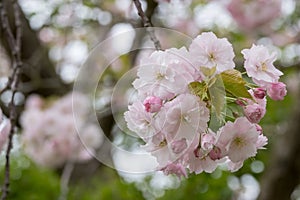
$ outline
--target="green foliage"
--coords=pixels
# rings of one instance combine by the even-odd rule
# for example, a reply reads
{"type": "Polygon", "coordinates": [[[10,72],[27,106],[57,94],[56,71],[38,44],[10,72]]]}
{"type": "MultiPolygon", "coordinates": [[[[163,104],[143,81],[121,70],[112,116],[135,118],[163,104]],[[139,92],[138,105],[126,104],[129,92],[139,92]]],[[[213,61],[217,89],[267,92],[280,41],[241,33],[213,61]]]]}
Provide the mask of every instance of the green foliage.
{"type": "Polygon", "coordinates": [[[172,199],[172,200],[195,199],[208,199],[225,200],[230,199],[231,195],[230,189],[226,186],[227,182],[228,173],[218,169],[214,173],[210,174],[203,173],[198,175],[192,175],[187,179],[183,180],[180,187],[175,190],[168,190],[163,197],[159,198],[159,200],[167,200],[172,199]]]}
{"type": "Polygon", "coordinates": [[[209,99],[208,95],[207,91],[208,93],[208,86],[205,81],[200,82],[194,81],[196,82],[190,82],[188,86],[192,94],[193,94],[197,96],[203,101],[207,101],[209,99]]]}
{"type": "Polygon", "coordinates": [[[209,94],[211,101],[212,106],[218,120],[222,122],[223,120],[223,118],[222,113],[225,107],[225,103],[226,103],[225,99],[226,95],[224,85],[222,79],[220,75],[216,75],[214,78],[214,81],[209,88],[209,94]]]}
{"type": "MultiPolygon", "coordinates": [[[[24,161],[21,167],[19,160],[13,160],[11,166],[11,187],[8,199],[21,200],[54,200],[58,198],[60,194],[60,179],[59,174],[51,170],[38,167],[23,157],[18,157],[18,159],[24,161]]],[[[133,200],[138,199],[142,200],[143,198],[141,192],[137,190],[133,184],[128,184],[121,180],[121,179],[114,170],[106,167],[101,167],[91,180],[86,179],[75,182],[70,182],[70,186],[68,200],[97,200],[102,199],[113,200],[128,199],[133,200]]],[[[1,173],[1,180],[3,180],[3,167],[1,173]]]]}
{"type": "Polygon", "coordinates": [[[228,94],[234,97],[241,97],[248,98],[252,99],[252,97],[247,90],[245,86],[246,84],[246,83],[242,77],[241,73],[237,70],[231,69],[233,70],[227,70],[221,73],[221,77],[222,77],[225,89],[228,94]]]}
{"type": "Polygon", "coordinates": [[[77,185],[72,185],[70,190],[68,199],[71,200],[119,200],[123,199],[138,200],[142,200],[143,198],[141,192],[137,190],[133,184],[125,183],[118,175],[115,170],[105,167],[101,167],[101,169],[95,174],[91,180],[86,181],[82,181],[76,184],[77,185]]]}
{"type": "MultiPolygon", "coordinates": [[[[29,162],[24,166],[20,166],[17,161],[13,161],[11,165],[11,185],[9,194],[8,199],[23,200],[48,200],[57,199],[59,194],[60,186],[59,177],[52,171],[40,168],[31,163],[27,159],[27,161],[22,158],[24,162],[29,162]]],[[[2,168],[0,173],[1,175],[1,180],[3,180],[4,173],[2,168]]]]}

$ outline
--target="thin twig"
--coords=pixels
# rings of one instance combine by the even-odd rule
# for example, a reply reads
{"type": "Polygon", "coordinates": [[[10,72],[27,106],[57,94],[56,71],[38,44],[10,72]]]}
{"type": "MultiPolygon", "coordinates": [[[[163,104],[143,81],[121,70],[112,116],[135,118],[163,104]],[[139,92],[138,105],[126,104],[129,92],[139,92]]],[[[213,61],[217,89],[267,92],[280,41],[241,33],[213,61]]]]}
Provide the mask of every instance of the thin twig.
{"type": "Polygon", "coordinates": [[[59,200],[66,200],[67,198],[69,188],[68,186],[70,178],[74,168],[74,163],[70,162],[68,162],[65,166],[62,173],[61,177],[61,181],[60,185],[61,189],[60,195],[58,199],[59,200]]]}
{"type": "Polygon", "coordinates": [[[135,6],[138,12],[138,14],[141,18],[143,23],[143,26],[146,27],[150,37],[153,42],[156,49],[157,50],[162,50],[161,45],[155,34],[155,32],[153,28],[153,26],[150,20],[146,15],[142,8],[142,6],[139,0],[133,0],[135,6]]]}
{"type": "Polygon", "coordinates": [[[12,63],[13,71],[9,79],[8,84],[1,92],[1,93],[6,90],[10,89],[12,93],[11,98],[9,105],[9,117],[11,125],[11,130],[9,135],[7,148],[6,151],[5,175],[4,184],[2,190],[1,200],[6,200],[9,192],[10,180],[10,153],[13,146],[12,140],[13,136],[16,131],[16,127],[17,113],[16,106],[14,102],[15,96],[18,90],[18,86],[20,81],[20,75],[22,66],[21,53],[22,26],[20,18],[20,11],[18,6],[16,0],[12,0],[11,3],[13,7],[14,16],[16,32],[15,37],[10,26],[7,15],[6,9],[1,0],[0,5],[0,15],[2,23],[1,24],[12,55],[12,63]]]}

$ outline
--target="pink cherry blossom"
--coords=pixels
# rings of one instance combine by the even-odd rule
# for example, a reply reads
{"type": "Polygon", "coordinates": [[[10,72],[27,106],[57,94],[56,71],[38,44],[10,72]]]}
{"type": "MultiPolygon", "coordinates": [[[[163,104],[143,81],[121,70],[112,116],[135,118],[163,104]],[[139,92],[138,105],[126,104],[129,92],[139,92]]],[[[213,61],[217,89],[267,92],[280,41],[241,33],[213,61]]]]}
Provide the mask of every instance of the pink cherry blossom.
{"type": "Polygon", "coordinates": [[[261,45],[255,45],[253,44],[251,48],[242,50],[242,54],[243,54],[245,59],[244,66],[249,77],[252,77],[254,82],[258,84],[260,80],[267,82],[277,82],[279,78],[283,73],[274,67],[273,62],[276,60],[277,56],[274,52],[270,54],[267,48],[261,45]]]}
{"type": "Polygon", "coordinates": [[[147,97],[143,102],[144,107],[145,105],[145,110],[152,113],[157,112],[161,109],[162,105],[162,100],[158,97],[152,96],[147,97]]]}
{"type": "Polygon", "coordinates": [[[213,160],[201,149],[196,149],[194,154],[188,154],[190,155],[189,160],[189,168],[191,172],[195,172],[197,174],[201,173],[204,171],[208,173],[211,173],[217,168],[218,164],[217,162],[213,160]]]}
{"type": "Polygon", "coordinates": [[[228,159],[226,162],[228,170],[231,172],[235,172],[239,170],[243,165],[243,161],[236,162],[232,162],[232,161],[228,159]]]}
{"type": "Polygon", "coordinates": [[[200,100],[197,96],[189,94],[181,94],[173,100],[171,102],[167,102],[162,110],[162,112],[158,114],[158,118],[162,118],[159,121],[163,123],[161,126],[161,130],[166,136],[166,140],[169,142],[180,139],[186,138],[189,145],[193,140],[196,134],[200,132],[204,132],[208,126],[207,123],[209,119],[209,111],[205,103],[200,100]]]}
{"type": "MultiPolygon", "coordinates": [[[[185,159],[181,156],[193,151],[199,143],[200,132],[204,132],[207,128],[207,123],[209,119],[209,111],[205,103],[201,101],[198,97],[191,94],[181,94],[171,101],[167,102],[158,113],[155,117],[155,122],[153,122],[155,129],[159,134],[152,134],[152,138],[157,138],[159,142],[154,142],[155,140],[147,140],[146,149],[148,151],[154,156],[155,156],[160,167],[164,167],[168,162],[173,162],[179,159],[185,159]],[[157,135],[160,137],[155,137],[157,135]]],[[[147,134],[151,133],[149,130],[147,134]]],[[[145,113],[150,114],[145,111],[145,113]]]]}
{"type": "Polygon", "coordinates": [[[274,100],[283,100],[287,93],[286,86],[285,84],[281,82],[276,82],[278,83],[271,83],[267,88],[267,93],[270,98],[274,100]]]}
{"type": "Polygon", "coordinates": [[[216,144],[221,150],[223,155],[227,155],[230,160],[235,163],[241,162],[250,157],[255,156],[257,152],[257,148],[256,144],[258,140],[259,134],[257,130],[255,125],[251,123],[245,117],[241,117],[236,119],[234,123],[228,121],[218,132],[218,140],[216,144]]]}
{"type": "Polygon", "coordinates": [[[192,66],[186,59],[187,51],[185,48],[177,49],[173,48],[165,51],[156,51],[151,54],[150,57],[145,57],[141,59],[137,74],[138,78],[133,82],[133,86],[137,89],[140,96],[144,98],[148,96],[155,96],[161,98],[162,100],[171,99],[177,94],[183,93],[188,91],[188,84],[196,80],[201,75],[192,66]]]}
{"type": "Polygon", "coordinates": [[[124,114],[125,120],[127,123],[127,127],[132,131],[136,133],[141,137],[144,139],[151,137],[156,133],[156,130],[154,125],[154,121],[152,117],[152,113],[147,112],[144,108],[144,105],[139,101],[135,101],[132,105],[128,106],[128,110],[124,114]]]}
{"type": "Polygon", "coordinates": [[[204,32],[193,40],[189,48],[193,65],[199,69],[202,67],[211,68],[216,67],[217,74],[229,69],[233,69],[235,66],[233,59],[235,55],[234,54],[232,46],[226,38],[217,38],[215,34],[211,32],[204,32]]]}
{"type": "Polygon", "coordinates": [[[174,174],[178,176],[179,178],[182,177],[182,176],[187,178],[187,174],[186,170],[182,164],[178,163],[170,163],[165,166],[165,167],[161,169],[164,173],[165,175],[174,174]]]}
{"type": "Polygon", "coordinates": [[[138,94],[137,100],[128,106],[128,110],[124,115],[128,128],[139,136],[146,143],[141,147],[155,157],[158,164],[158,169],[167,174],[175,174],[180,177],[187,176],[187,169],[190,173],[213,172],[221,164],[225,163],[230,171],[235,171],[242,167],[245,160],[256,155],[258,149],[263,149],[268,141],[262,132],[262,128],[257,124],[266,114],[267,93],[271,98],[280,99],[286,95],[285,85],[277,82],[282,73],[273,66],[276,57],[275,53],[270,54],[264,46],[254,45],[249,49],[242,50],[244,56],[246,72],[259,87],[248,90],[252,97],[246,98],[237,96],[234,101],[243,108],[243,114],[238,110],[233,116],[233,122],[227,121],[222,127],[219,123],[217,134],[207,127],[210,121],[211,101],[210,96],[204,102],[200,98],[201,89],[192,95],[188,84],[195,81],[204,82],[209,85],[215,75],[235,67],[233,60],[234,53],[231,45],[226,38],[219,39],[211,31],[200,35],[192,41],[188,52],[185,48],[177,49],[168,49],[164,51],[155,51],[148,57],[143,57],[138,68],[137,79],[132,83],[138,94]],[[215,70],[207,71],[201,67],[215,70]]]}
{"type": "Polygon", "coordinates": [[[256,148],[259,149],[265,149],[265,147],[263,146],[267,145],[268,141],[268,138],[265,136],[261,134],[258,136],[258,139],[256,143],[256,148]]]}

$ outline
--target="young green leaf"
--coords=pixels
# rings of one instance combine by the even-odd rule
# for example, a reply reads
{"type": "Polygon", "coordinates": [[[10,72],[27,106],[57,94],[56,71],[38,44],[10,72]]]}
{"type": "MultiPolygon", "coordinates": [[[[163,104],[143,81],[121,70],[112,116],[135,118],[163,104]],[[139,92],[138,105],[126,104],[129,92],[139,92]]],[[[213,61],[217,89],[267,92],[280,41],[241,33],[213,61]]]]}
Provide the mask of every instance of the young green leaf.
{"type": "Polygon", "coordinates": [[[225,109],[226,99],[225,100],[226,94],[222,79],[220,75],[217,75],[213,78],[215,79],[213,83],[214,84],[211,84],[209,88],[208,88],[210,100],[211,100],[211,104],[213,107],[213,111],[216,112],[216,115],[219,120],[222,121],[223,115],[222,117],[222,113],[225,109]]]}
{"type": "Polygon", "coordinates": [[[241,97],[248,98],[252,99],[252,98],[251,94],[247,91],[246,86],[245,88],[246,83],[242,76],[240,72],[234,69],[230,69],[232,70],[227,70],[221,73],[221,75],[226,92],[235,97],[241,97]]]}
{"type": "Polygon", "coordinates": [[[192,94],[196,95],[196,96],[200,97],[200,99],[204,101],[208,100],[208,87],[206,83],[204,81],[200,82],[194,81],[196,82],[190,82],[188,86],[192,94]]]}

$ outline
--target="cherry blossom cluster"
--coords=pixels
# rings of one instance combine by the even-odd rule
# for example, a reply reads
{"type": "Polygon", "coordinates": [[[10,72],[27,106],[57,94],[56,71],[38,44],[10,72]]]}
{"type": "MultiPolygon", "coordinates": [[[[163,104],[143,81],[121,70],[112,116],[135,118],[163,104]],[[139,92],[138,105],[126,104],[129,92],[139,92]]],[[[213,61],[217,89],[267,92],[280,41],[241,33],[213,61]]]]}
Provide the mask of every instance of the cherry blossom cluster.
{"type": "Polygon", "coordinates": [[[9,120],[9,119],[6,118],[3,114],[1,108],[0,109],[0,150],[2,150],[8,139],[10,131],[11,131],[11,124],[9,120]]]}
{"type": "Polygon", "coordinates": [[[188,49],[184,47],[178,49],[174,48],[153,52],[149,57],[143,57],[140,61],[137,73],[137,77],[132,84],[137,91],[138,98],[130,105],[124,115],[128,128],[145,142],[143,148],[155,157],[158,163],[157,169],[162,171],[166,174],[174,174],[187,177],[188,173],[212,172],[220,165],[225,165],[231,171],[235,171],[241,168],[245,160],[256,155],[258,149],[263,149],[267,142],[267,137],[263,136],[262,127],[258,124],[266,112],[267,95],[274,100],[282,100],[286,94],[285,84],[278,81],[282,73],[272,65],[276,58],[276,53],[270,53],[266,47],[259,45],[254,45],[249,49],[241,50],[245,60],[244,64],[245,72],[253,81],[247,82],[240,72],[236,70],[233,60],[235,55],[231,43],[225,38],[217,38],[213,32],[204,32],[193,40],[188,49]],[[217,83],[221,78],[223,87],[217,83]]]}
{"type": "Polygon", "coordinates": [[[35,162],[39,165],[52,168],[59,167],[68,162],[78,162],[88,160],[92,158],[92,153],[101,145],[102,139],[102,135],[98,127],[95,124],[86,122],[89,112],[89,101],[82,93],[74,92],[56,100],[45,100],[36,95],[29,96],[26,102],[25,109],[21,117],[21,123],[23,130],[21,138],[25,153],[35,162]],[[77,110],[73,113],[73,108],[77,110]]]}

